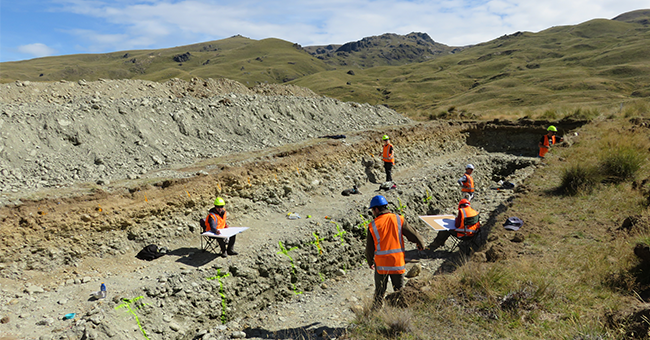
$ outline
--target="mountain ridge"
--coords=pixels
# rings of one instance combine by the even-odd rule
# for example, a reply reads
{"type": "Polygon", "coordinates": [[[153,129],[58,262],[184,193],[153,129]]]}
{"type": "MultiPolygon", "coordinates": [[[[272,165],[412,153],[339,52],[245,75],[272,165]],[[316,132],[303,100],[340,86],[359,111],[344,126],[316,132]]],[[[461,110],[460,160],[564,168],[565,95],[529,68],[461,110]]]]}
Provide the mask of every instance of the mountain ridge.
{"type": "Polygon", "coordinates": [[[517,32],[471,46],[455,47],[437,43],[425,33],[412,33],[403,36],[391,33],[370,37],[340,45],[326,45],[319,54],[318,47],[303,47],[298,44],[274,38],[255,40],[238,35],[226,39],[164,49],[123,51],[102,54],[49,57],[1,64],[0,82],[6,83],[18,80],[40,81],[116,79],[137,79],[161,81],[177,78],[188,80],[195,78],[225,78],[235,80],[249,87],[265,83],[288,83],[308,88],[319,94],[342,100],[388,106],[416,119],[428,119],[448,116],[448,112],[485,112],[493,110],[505,111],[507,115],[521,115],[522,109],[545,111],[550,103],[564,108],[613,105],[621,102],[650,97],[650,67],[647,63],[650,47],[647,43],[650,32],[650,10],[639,10],[621,14],[613,19],[594,19],[576,25],[556,26],[537,32],[517,32]]]}

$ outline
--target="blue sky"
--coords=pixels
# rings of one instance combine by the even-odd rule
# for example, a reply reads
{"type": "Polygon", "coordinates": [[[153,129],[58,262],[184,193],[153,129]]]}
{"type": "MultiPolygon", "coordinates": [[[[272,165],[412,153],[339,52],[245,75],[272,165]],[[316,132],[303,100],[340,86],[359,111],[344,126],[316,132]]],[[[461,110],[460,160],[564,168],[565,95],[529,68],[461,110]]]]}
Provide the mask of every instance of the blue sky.
{"type": "Polygon", "coordinates": [[[385,33],[407,34],[411,32],[426,32],[436,41],[452,46],[461,46],[483,42],[518,31],[537,32],[553,26],[577,24],[595,18],[612,18],[622,13],[650,7],[648,0],[447,0],[440,1],[414,0],[314,0],[310,1],[191,0],[0,0],[0,61],[15,61],[47,56],[86,53],[101,53],[135,49],[158,49],[226,38],[238,34],[254,39],[277,38],[307,46],[312,45],[339,44],[385,33]]]}

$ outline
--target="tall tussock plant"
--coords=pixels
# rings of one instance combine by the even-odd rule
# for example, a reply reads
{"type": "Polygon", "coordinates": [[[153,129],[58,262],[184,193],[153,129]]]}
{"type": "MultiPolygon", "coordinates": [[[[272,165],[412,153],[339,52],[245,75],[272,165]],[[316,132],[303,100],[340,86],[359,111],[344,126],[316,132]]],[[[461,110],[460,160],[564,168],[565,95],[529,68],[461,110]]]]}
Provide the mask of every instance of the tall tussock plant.
{"type": "Polygon", "coordinates": [[[601,176],[596,166],[574,165],[566,169],[565,169],[561,177],[561,183],[559,189],[560,192],[566,195],[574,196],[580,193],[591,193],[594,188],[601,180],[601,176]]]}
{"type": "Polygon", "coordinates": [[[640,169],[646,155],[631,147],[627,146],[622,146],[604,155],[600,161],[600,165],[603,176],[605,176],[605,180],[614,183],[619,183],[629,179],[633,179],[635,175],[640,169]]]}

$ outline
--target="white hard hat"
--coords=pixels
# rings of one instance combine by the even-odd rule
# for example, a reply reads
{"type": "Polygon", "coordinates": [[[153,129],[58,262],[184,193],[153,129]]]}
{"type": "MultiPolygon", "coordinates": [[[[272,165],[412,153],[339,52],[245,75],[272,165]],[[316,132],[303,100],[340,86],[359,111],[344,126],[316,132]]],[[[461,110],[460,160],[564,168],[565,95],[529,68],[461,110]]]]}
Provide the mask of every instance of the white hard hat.
{"type": "Polygon", "coordinates": [[[466,169],[474,169],[474,166],[472,164],[468,164],[466,167],[466,169]]]}

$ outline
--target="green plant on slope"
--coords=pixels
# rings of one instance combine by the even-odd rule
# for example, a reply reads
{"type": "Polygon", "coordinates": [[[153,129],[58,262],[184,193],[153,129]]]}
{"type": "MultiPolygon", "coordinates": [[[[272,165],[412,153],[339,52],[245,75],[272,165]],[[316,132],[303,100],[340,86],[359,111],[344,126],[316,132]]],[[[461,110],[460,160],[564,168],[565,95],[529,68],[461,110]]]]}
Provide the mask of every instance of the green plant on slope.
{"type": "MultiPolygon", "coordinates": [[[[141,296],[131,299],[123,299],[124,303],[119,305],[115,307],[115,311],[122,308],[126,308],[130,314],[134,315],[134,316],[138,325],[138,326],[146,339],[149,340],[144,329],[143,329],[138,317],[134,310],[131,306],[132,304],[141,299],[145,297],[141,296]]],[[[135,308],[138,309],[142,307],[142,306],[135,308]]]]}
{"type": "MultiPolygon", "coordinates": [[[[279,243],[280,251],[276,253],[281,254],[283,254],[289,258],[292,269],[293,276],[294,275],[296,275],[296,271],[293,258],[289,255],[289,252],[299,248],[296,246],[291,248],[287,250],[283,245],[281,241],[279,241],[279,243]]],[[[295,294],[303,294],[297,290],[297,288],[293,282],[292,281],[292,286],[295,294]]]]}
{"type": "Polygon", "coordinates": [[[226,311],[227,309],[225,291],[224,286],[221,280],[222,279],[227,277],[230,276],[230,273],[221,274],[219,269],[217,269],[217,275],[213,277],[207,278],[207,280],[212,280],[217,279],[220,287],[219,295],[220,293],[222,300],[221,299],[222,304],[222,311],[221,318],[222,324],[225,324],[227,319],[226,311]]]}

